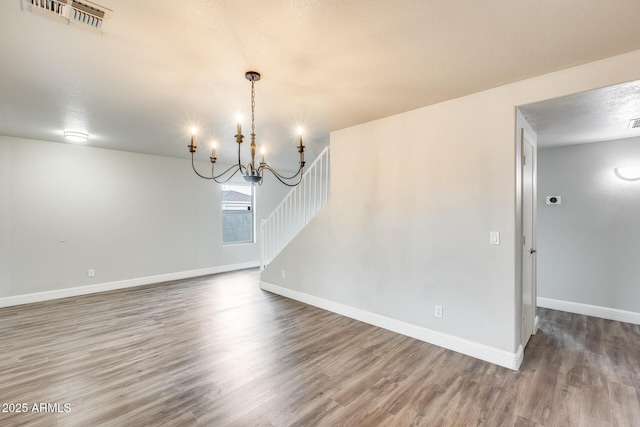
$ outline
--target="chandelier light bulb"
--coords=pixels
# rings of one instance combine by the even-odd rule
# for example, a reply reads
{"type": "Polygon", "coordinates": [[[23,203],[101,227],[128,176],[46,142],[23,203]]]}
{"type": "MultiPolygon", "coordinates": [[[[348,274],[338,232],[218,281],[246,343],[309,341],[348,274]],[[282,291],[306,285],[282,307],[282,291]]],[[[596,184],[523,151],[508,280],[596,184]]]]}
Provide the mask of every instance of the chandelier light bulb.
{"type": "MultiPolygon", "coordinates": [[[[298,144],[299,152],[303,153],[300,150],[304,149],[303,148],[302,135],[302,128],[300,127],[298,127],[298,144]]],[[[302,158],[301,156],[301,160],[302,162],[302,158]]]]}
{"type": "Polygon", "coordinates": [[[195,142],[196,128],[194,127],[191,128],[191,133],[190,144],[188,147],[191,153],[193,153],[196,151],[197,145],[196,147],[195,142]]]}
{"type": "Polygon", "coordinates": [[[216,141],[214,140],[212,140],[211,145],[211,156],[210,160],[214,163],[215,163],[216,157],[216,141]]]}
{"type": "Polygon", "coordinates": [[[237,127],[237,136],[240,136],[242,132],[241,124],[242,118],[242,117],[239,113],[236,117],[237,127]]]}

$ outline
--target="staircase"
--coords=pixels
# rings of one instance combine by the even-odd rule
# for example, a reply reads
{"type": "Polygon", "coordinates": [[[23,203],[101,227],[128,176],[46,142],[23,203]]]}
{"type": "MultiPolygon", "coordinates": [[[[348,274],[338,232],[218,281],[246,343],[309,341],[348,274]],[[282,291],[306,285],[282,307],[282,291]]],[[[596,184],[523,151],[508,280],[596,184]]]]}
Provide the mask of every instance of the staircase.
{"type": "Polygon", "coordinates": [[[329,147],[327,146],[307,169],[302,178],[300,184],[293,188],[268,218],[262,221],[260,227],[260,236],[261,254],[260,269],[263,270],[306,225],[320,210],[328,201],[330,196],[329,167],[329,147]]]}

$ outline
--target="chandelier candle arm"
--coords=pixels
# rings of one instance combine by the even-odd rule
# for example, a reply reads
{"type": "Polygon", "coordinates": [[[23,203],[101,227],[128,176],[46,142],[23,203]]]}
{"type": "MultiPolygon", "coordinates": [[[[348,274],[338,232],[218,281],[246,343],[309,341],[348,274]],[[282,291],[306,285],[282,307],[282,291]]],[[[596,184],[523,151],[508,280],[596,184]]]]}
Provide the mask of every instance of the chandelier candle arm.
{"type": "Polygon", "coordinates": [[[219,175],[215,175],[215,165],[217,160],[215,141],[212,145],[212,148],[210,160],[211,164],[211,176],[206,176],[198,172],[195,165],[195,154],[197,150],[195,139],[196,129],[192,128],[191,140],[188,147],[191,154],[192,164],[192,168],[199,177],[222,183],[228,182],[235,174],[239,172],[243,175],[244,179],[253,185],[257,184],[262,185],[265,170],[271,172],[279,181],[288,186],[293,187],[299,184],[302,178],[305,163],[304,158],[304,146],[302,140],[301,129],[298,129],[298,143],[297,150],[300,154],[300,158],[298,171],[293,176],[285,176],[279,173],[266,163],[264,151],[262,153],[261,161],[256,169],[256,150],[255,113],[255,82],[259,81],[261,76],[258,72],[252,71],[245,72],[245,78],[251,82],[251,143],[250,147],[251,159],[247,166],[243,166],[241,158],[241,146],[243,139],[241,121],[239,117],[237,123],[237,133],[235,137],[238,148],[238,156],[237,163],[233,165],[219,175]]]}
{"type": "MultiPolygon", "coordinates": [[[[237,166],[241,169],[242,169],[241,158],[240,159],[241,151],[241,147],[243,136],[240,132],[236,135],[236,141],[238,145],[238,161],[237,166]]],[[[238,126],[240,127],[239,123],[238,126]]]]}
{"type": "Polygon", "coordinates": [[[216,145],[214,141],[212,144],[212,151],[210,159],[212,166],[212,177],[214,174],[214,166],[216,162],[217,159],[216,154],[216,145]]]}
{"type": "Polygon", "coordinates": [[[217,180],[222,177],[228,173],[235,168],[237,168],[237,164],[230,167],[218,176],[215,176],[214,169],[217,158],[216,157],[216,152],[214,147],[212,147],[212,155],[210,159],[212,166],[211,172],[211,176],[206,176],[198,172],[195,166],[195,159],[194,154],[197,150],[197,146],[195,143],[195,131],[192,131],[191,142],[188,146],[191,153],[191,158],[192,168],[195,173],[200,177],[204,179],[213,180],[219,183],[224,183],[229,181],[240,169],[238,169],[231,174],[227,179],[220,181],[217,180]]]}
{"type": "Polygon", "coordinates": [[[295,187],[301,182],[303,175],[302,171],[303,171],[302,167],[298,169],[298,171],[294,175],[287,177],[282,175],[276,171],[271,167],[265,164],[264,169],[268,170],[283,184],[289,187],[295,187]],[[297,178],[295,177],[299,178],[294,183],[287,182],[297,178]]]}
{"type": "Polygon", "coordinates": [[[299,138],[298,151],[300,154],[300,166],[301,168],[304,167],[305,163],[304,158],[304,150],[305,146],[303,145],[302,140],[301,130],[300,129],[299,138]]]}

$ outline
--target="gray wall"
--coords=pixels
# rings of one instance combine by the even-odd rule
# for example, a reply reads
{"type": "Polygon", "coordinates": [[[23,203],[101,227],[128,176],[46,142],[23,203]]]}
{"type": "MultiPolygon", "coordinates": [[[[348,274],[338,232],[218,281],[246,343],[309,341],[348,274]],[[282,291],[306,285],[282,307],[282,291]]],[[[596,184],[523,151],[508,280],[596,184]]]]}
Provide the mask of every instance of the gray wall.
{"type": "MultiPolygon", "coordinates": [[[[38,292],[257,261],[259,257],[259,244],[222,246],[221,203],[221,186],[194,176],[188,160],[92,148],[86,146],[29,140],[0,136],[0,297],[15,296],[38,292]],[[95,268],[95,277],[87,277],[88,268],[95,268]]],[[[258,188],[256,203],[257,224],[272,211],[286,193],[284,186],[271,182],[258,188]]]]}
{"type": "Polygon", "coordinates": [[[332,199],[314,220],[262,273],[263,280],[283,287],[512,353],[516,352],[520,342],[520,276],[518,266],[521,258],[520,219],[517,203],[520,198],[518,154],[516,147],[516,106],[640,78],[640,51],[508,85],[331,133],[331,163],[332,199]],[[501,232],[501,245],[489,245],[489,231],[501,232]],[[443,306],[444,318],[434,318],[435,304],[443,306]],[[286,278],[281,277],[281,269],[286,270],[286,278]]]}
{"type": "Polygon", "coordinates": [[[292,256],[277,258],[263,275],[264,280],[390,318],[511,351],[515,321],[514,252],[515,213],[514,209],[515,105],[474,110],[472,121],[450,133],[441,127],[467,108],[493,102],[486,94],[456,100],[331,133],[331,201],[302,237],[286,252],[292,256]],[[490,231],[500,231],[502,245],[489,245],[490,231]],[[444,318],[434,318],[434,305],[443,306],[444,318]],[[494,130],[500,135],[503,144],[494,144],[494,130]],[[279,278],[278,269],[286,269],[286,279],[279,278]],[[398,136],[410,136],[397,145],[398,136]]]}
{"type": "Polygon", "coordinates": [[[539,150],[538,185],[538,296],[565,301],[640,312],[640,202],[640,181],[624,181],[615,176],[614,169],[619,166],[640,165],[640,137],[621,140],[543,149],[539,150]],[[545,205],[547,195],[562,195],[562,205],[545,205]]]}

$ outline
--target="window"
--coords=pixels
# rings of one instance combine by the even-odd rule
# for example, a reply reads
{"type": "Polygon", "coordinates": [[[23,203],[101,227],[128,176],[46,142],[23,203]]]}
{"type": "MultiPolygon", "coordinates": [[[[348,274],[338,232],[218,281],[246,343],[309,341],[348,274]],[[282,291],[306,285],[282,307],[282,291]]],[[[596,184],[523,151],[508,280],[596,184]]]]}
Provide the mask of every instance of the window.
{"type": "Polygon", "coordinates": [[[223,244],[250,243],[254,243],[254,210],[253,206],[254,194],[254,187],[250,185],[223,185],[222,190],[222,215],[223,237],[223,244]]]}

